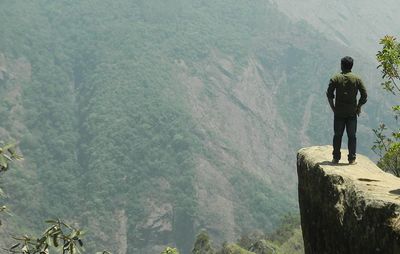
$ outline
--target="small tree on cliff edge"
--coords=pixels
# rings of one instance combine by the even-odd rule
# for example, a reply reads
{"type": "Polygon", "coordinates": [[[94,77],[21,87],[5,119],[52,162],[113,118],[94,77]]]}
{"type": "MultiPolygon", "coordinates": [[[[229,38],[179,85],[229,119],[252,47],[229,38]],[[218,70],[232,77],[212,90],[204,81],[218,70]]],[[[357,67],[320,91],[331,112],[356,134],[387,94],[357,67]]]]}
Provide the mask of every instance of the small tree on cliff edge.
{"type": "MultiPolygon", "coordinates": [[[[379,41],[382,46],[382,50],[377,53],[377,59],[379,62],[378,68],[381,69],[383,81],[382,85],[383,89],[395,96],[400,96],[400,77],[399,73],[400,65],[400,43],[396,41],[396,38],[392,36],[386,36],[379,41]]],[[[400,128],[397,126],[391,134],[386,134],[387,130],[385,123],[381,123],[379,127],[373,130],[376,137],[376,141],[372,148],[373,151],[381,157],[378,163],[380,168],[397,176],[400,177],[400,128]]],[[[398,122],[400,115],[400,105],[394,105],[392,109],[396,122],[398,122]]]]}

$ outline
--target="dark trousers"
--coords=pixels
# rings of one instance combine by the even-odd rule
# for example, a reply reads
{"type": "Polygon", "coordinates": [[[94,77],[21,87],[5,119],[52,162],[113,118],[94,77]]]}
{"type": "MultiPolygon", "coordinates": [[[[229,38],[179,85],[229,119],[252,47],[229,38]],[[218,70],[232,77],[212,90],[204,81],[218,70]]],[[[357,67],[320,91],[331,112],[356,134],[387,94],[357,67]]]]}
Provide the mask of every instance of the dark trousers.
{"type": "Polygon", "coordinates": [[[356,140],[357,120],[357,116],[347,117],[342,117],[334,116],[334,132],[333,145],[334,149],[333,154],[333,158],[340,161],[341,156],[341,152],[340,152],[342,140],[343,133],[345,128],[347,133],[348,139],[348,148],[349,152],[348,156],[348,160],[356,160],[356,140]]]}

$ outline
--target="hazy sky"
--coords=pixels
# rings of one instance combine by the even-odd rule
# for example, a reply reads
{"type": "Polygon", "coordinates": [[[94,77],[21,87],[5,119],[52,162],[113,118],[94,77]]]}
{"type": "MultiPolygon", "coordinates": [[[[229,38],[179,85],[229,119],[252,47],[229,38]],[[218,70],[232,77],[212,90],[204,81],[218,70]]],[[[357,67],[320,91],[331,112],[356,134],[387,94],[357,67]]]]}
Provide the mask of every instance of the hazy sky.
{"type": "Polygon", "coordinates": [[[336,40],[354,50],[358,50],[367,57],[371,53],[371,57],[375,57],[375,53],[379,47],[378,43],[380,38],[387,34],[391,34],[397,36],[400,32],[400,2],[397,0],[387,0],[383,1],[369,0],[333,0],[329,1],[313,0],[304,0],[300,1],[286,0],[270,0],[277,5],[279,9],[290,17],[294,21],[304,20],[320,31],[327,35],[334,40],[336,40]]]}

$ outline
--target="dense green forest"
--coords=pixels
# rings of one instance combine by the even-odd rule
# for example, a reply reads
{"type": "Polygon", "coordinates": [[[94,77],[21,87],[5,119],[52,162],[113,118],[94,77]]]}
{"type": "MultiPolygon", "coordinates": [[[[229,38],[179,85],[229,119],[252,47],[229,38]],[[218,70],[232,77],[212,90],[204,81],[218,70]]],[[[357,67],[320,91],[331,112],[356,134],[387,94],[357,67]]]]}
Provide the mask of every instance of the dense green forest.
{"type": "MultiPolygon", "coordinates": [[[[269,2],[260,0],[182,1],[125,0],[111,1],[90,0],[82,1],[9,1],[0,1],[0,140],[20,140],[19,147],[26,160],[7,176],[5,187],[9,195],[7,200],[14,214],[3,228],[2,237],[11,232],[35,232],[41,228],[40,222],[48,218],[61,218],[76,223],[89,230],[87,250],[108,249],[117,253],[155,253],[167,245],[177,246],[184,254],[191,250],[198,230],[206,228],[217,243],[234,240],[244,233],[254,230],[270,233],[277,227],[283,215],[297,212],[294,151],[302,145],[303,134],[313,138],[308,142],[329,143],[328,115],[324,115],[326,100],[317,100],[325,89],[327,79],[337,67],[337,57],[349,52],[347,48],[330,41],[303,22],[293,23],[269,2]],[[245,97],[242,91],[247,69],[250,83],[257,83],[278,103],[267,106],[261,103],[269,98],[245,97]],[[254,126],[254,130],[244,127],[247,132],[231,133],[228,124],[242,123],[254,126]],[[195,97],[190,97],[199,79],[203,87],[195,97]],[[313,110],[308,116],[307,98],[314,99],[313,110]],[[259,154],[251,158],[253,151],[245,150],[245,145],[253,146],[259,154]],[[310,124],[302,125],[306,115],[310,124]],[[195,116],[203,110],[205,116],[195,116]],[[249,118],[238,119],[242,114],[249,118]]],[[[363,151],[368,152],[371,138],[361,140],[363,151]]],[[[366,125],[377,126],[377,120],[372,117],[365,120],[366,125]]],[[[382,106],[371,114],[379,114],[386,107],[382,106]]],[[[360,131],[367,134],[368,127],[360,131]]]]}

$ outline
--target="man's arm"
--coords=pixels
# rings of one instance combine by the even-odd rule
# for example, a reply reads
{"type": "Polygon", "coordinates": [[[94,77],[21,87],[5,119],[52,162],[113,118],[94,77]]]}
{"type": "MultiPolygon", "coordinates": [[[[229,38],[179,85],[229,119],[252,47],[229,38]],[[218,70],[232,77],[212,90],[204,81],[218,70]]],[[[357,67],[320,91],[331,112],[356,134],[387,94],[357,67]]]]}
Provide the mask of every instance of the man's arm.
{"type": "Polygon", "coordinates": [[[328,98],[328,101],[331,108],[334,113],[335,111],[335,106],[333,100],[333,98],[328,98]]]}
{"type": "Polygon", "coordinates": [[[367,92],[362,80],[360,78],[360,82],[358,84],[358,89],[360,93],[361,96],[358,102],[357,107],[357,115],[360,115],[361,111],[361,107],[367,102],[367,92]]]}
{"type": "Polygon", "coordinates": [[[360,107],[367,102],[367,92],[365,87],[362,81],[363,80],[360,80],[358,88],[360,92],[361,97],[360,98],[358,102],[358,106],[360,107]]]}
{"type": "Polygon", "coordinates": [[[334,92],[336,88],[335,84],[336,84],[333,79],[330,79],[329,85],[326,93],[328,100],[330,106],[333,112],[335,112],[335,106],[333,100],[335,96],[334,97],[334,92]]]}

